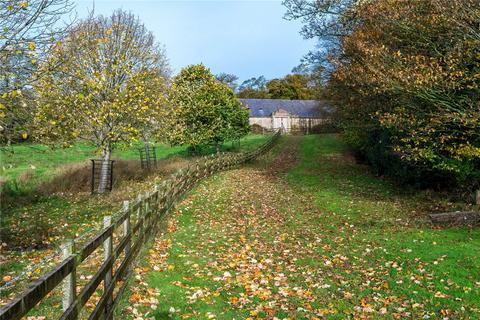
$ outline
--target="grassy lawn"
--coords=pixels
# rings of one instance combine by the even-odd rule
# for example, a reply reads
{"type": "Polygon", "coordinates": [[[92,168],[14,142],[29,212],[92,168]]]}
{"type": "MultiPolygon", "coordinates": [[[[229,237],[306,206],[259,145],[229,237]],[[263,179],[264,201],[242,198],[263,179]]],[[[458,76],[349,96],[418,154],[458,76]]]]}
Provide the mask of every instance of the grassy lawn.
{"type": "MultiPolygon", "coordinates": [[[[94,146],[83,143],[78,143],[69,148],[63,149],[64,148],[53,149],[47,146],[39,144],[25,144],[13,145],[8,151],[0,153],[2,166],[2,176],[6,178],[17,178],[27,171],[33,172],[39,176],[43,176],[52,174],[54,170],[60,166],[71,163],[82,162],[86,160],[100,157],[94,146]]],[[[139,157],[137,149],[144,145],[139,143],[130,148],[114,150],[113,159],[133,159],[137,160],[139,157]]],[[[181,154],[185,152],[185,147],[171,147],[166,145],[156,144],[157,157],[164,158],[173,155],[181,154]]]]}
{"type": "Polygon", "coordinates": [[[122,315],[133,319],[139,316],[161,319],[260,319],[316,319],[324,317],[334,319],[358,318],[375,319],[478,319],[480,312],[480,260],[480,233],[479,229],[459,228],[437,229],[426,222],[426,213],[456,205],[429,193],[402,189],[372,175],[367,168],[355,163],[340,140],[334,135],[285,137],[271,155],[250,166],[218,175],[199,185],[170,218],[167,230],[157,237],[141,268],[136,269],[136,277],[122,315]],[[296,153],[298,158],[286,157],[296,153]]]}
{"type": "MultiPolygon", "coordinates": [[[[114,214],[121,208],[123,200],[133,200],[139,195],[152,189],[154,184],[159,184],[164,177],[180,167],[186,166],[191,159],[187,156],[186,147],[170,147],[159,145],[157,149],[157,157],[160,161],[158,171],[150,175],[134,180],[118,181],[112,193],[92,196],[88,192],[70,193],[56,193],[27,200],[23,199],[24,193],[20,193],[17,198],[20,204],[3,207],[0,213],[0,275],[0,286],[4,283],[3,276],[10,278],[38,263],[43,258],[56,253],[61,242],[67,238],[74,238],[86,234],[85,239],[87,239],[100,229],[104,216],[114,214]],[[2,243],[7,243],[8,247],[1,246],[2,243]]],[[[55,167],[69,163],[83,161],[95,155],[93,148],[80,144],[68,149],[51,150],[39,145],[15,145],[13,154],[2,154],[8,161],[2,161],[3,166],[13,165],[4,171],[9,179],[15,179],[28,170],[35,170],[35,177],[39,178],[32,182],[32,186],[56,173],[55,167]],[[31,169],[29,165],[34,165],[36,169],[31,169]]],[[[240,149],[233,150],[230,143],[223,145],[223,151],[244,151],[252,149],[265,142],[268,136],[250,135],[241,140],[240,149]]],[[[136,148],[114,152],[114,158],[137,159],[136,148]]],[[[13,289],[0,292],[0,303],[28,284],[28,280],[13,289]]],[[[33,278],[47,270],[50,266],[46,264],[43,268],[33,269],[26,279],[33,278]]],[[[59,261],[57,256],[52,262],[59,261]]]]}
{"type": "MultiPolygon", "coordinates": [[[[27,172],[32,173],[35,181],[47,179],[52,176],[57,168],[67,164],[83,162],[89,159],[100,157],[94,146],[84,143],[78,143],[69,148],[51,148],[47,146],[39,144],[24,144],[12,145],[13,146],[0,153],[0,180],[17,179],[23,174],[27,172]]],[[[155,145],[158,160],[172,156],[178,156],[187,157],[186,146],[171,146],[156,143],[155,145]]],[[[112,157],[113,159],[138,160],[139,158],[138,149],[143,147],[143,143],[139,142],[128,148],[120,148],[114,151],[112,157]]],[[[242,151],[253,148],[264,140],[264,136],[252,134],[241,140],[242,151]]],[[[232,151],[231,143],[227,142],[222,147],[222,151],[232,151]]],[[[205,152],[213,152],[213,148],[211,148],[205,152]]]]}

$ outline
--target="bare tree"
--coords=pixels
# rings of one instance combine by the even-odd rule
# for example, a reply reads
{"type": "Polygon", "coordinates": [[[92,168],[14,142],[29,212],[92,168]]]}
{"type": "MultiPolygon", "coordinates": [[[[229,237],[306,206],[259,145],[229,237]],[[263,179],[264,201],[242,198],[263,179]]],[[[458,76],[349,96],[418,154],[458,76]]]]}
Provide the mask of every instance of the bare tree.
{"type": "Polygon", "coordinates": [[[334,66],[330,62],[331,56],[337,56],[342,53],[339,48],[343,37],[349,33],[353,24],[357,22],[348,12],[354,13],[351,9],[361,0],[283,0],[283,4],[287,10],[285,15],[285,19],[290,20],[299,20],[303,25],[300,33],[306,39],[315,39],[318,41],[314,49],[307,53],[301,61],[299,68],[308,69],[308,73],[317,73],[318,76],[327,77],[334,70],[334,66]]]}
{"type": "Polygon", "coordinates": [[[234,92],[236,91],[238,87],[238,83],[237,82],[239,78],[235,75],[233,74],[223,73],[219,73],[221,74],[216,74],[215,77],[217,80],[225,84],[231,88],[234,92]]]}

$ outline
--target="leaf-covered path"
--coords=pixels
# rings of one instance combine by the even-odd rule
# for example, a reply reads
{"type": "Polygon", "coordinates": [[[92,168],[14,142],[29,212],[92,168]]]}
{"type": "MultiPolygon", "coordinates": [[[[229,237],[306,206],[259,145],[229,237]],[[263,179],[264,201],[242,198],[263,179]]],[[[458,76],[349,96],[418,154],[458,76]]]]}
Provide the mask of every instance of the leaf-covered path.
{"type": "Polygon", "coordinates": [[[332,136],[327,136],[322,143],[318,137],[285,137],[274,152],[250,166],[220,174],[199,185],[193,193],[180,204],[177,212],[170,217],[166,232],[156,239],[143,266],[138,268],[127,307],[122,312],[135,319],[184,319],[248,319],[385,318],[470,318],[477,314],[479,290],[478,261],[474,261],[479,242],[478,232],[469,230],[445,231],[411,227],[409,214],[417,208],[414,196],[409,204],[404,195],[394,195],[389,187],[352,163],[341,148],[330,144],[339,142],[332,136]],[[465,252],[450,254],[452,243],[465,252]]]}

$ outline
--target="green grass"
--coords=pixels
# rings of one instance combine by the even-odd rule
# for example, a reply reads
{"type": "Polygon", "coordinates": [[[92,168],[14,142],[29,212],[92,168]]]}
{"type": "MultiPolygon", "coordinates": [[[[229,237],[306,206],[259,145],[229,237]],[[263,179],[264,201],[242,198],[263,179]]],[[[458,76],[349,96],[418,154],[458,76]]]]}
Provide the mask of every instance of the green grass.
{"type": "MultiPolygon", "coordinates": [[[[14,179],[18,179],[24,172],[30,172],[41,180],[47,179],[57,167],[67,164],[82,162],[86,160],[99,157],[99,153],[94,146],[86,143],[78,143],[69,148],[51,148],[45,145],[24,143],[12,146],[0,152],[0,178],[7,180],[14,179]]],[[[186,146],[171,146],[156,143],[156,148],[157,158],[161,159],[176,155],[177,156],[187,157],[187,150],[186,146]]],[[[114,151],[112,157],[114,159],[136,160],[139,159],[138,149],[143,147],[143,143],[139,142],[128,148],[120,148],[114,151]]],[[[241,150],[250,150],[265,141],[266,136],[252,134],[245,137],[241,140],[241,150]]],[[[229,141],[222,146],[222,151],[234,151],[229,141]]],[[[207,148],[206,152],[214,152],[214,148],[207,148]]]]}
{"type": "MultiPolygon", "coordinates": [[[[25,198],[29,195],[33,194],[39,185],[50,181],[63,172],[68,165],[82,163],[90,165],[89,159],[96,159],[100,157],[99,152],[93,145],[85,143],[78,143],[69,148],[52,148],[46,145],[25,143],[14,145],[8,148],[0,148],[0,187],[6,195],[21,198],[25,198]]],[[[266,140],[268,136],[252,134],[241,139],[239,148],[230,142],[224,143],[220,149],[224,152],[234,152],[251,150],[266,140]]],[[[157,159],[165,159],[173,156],[188,159],[190,156],[186,146],[171,146],[155,143],[157,159]]],[[[143,142],[138,142],[129,147],[119,148],[112,153],[112,160],[139,160],[139,154],[138,150],[143,147],[143,142]]],[[[216,153],[216,148],[211,146],[206,146],[200,149],[201,155],[216,153]]]]}
{"type": "Polygon", "coordinates": [[[480,270],[480,230],[459,227],[443,229],[433,228],[426,221],[426,212],[435,212],[436,205],[446,199],[432,198],[417,190],[406,190],[374,176],[365,167],[356,165],[351,161],[331,161],[344,157],[346,149],[334,135],[326,135],[319,138],[314,136],[306,137],[300,148],[302,162],[288,174],[288,182],[302,192],[308,192],[319,209],[329,213],[318,222],[330,226],[332,230],[336,230],[337,236],[348,238],[348,234],[354,231],[355,237],[349,239],[348,245],[338,251],[346,255],[353,250],[364,250],[367,244],[371,245],[372,253],[365,262],[365,267],[373,268],[378,271],[389,272],[383,278],[393,289],[387,292],[407,296],[416,301],[428,301],[430,309],[439,314],[441,310],[454,310],[462,317],[477,318],[480,306],[478,298],[480,294],[480,278],[476,270],[480,270]],[[396,261],[404,269],[399,273],[383,266],[390,261],[396,261]],[[467,305],[471,307],[470,312],[462,313],[460,305],[467,305]],[[435,298],[435,292],[448,294],[449,298],[435,298]],[[411,276],[421,278],[421,284],[412,283],[411,276]],[[346,224],[353,225],[353,228],[344,228],[346,224]]]}
{"type": "MultiPolygon", "coordinates": [[[[0,244],[6,242],[11,250],[1,252],[3,256],[0,266],[0,274],[13,276],[20,272],[28,265],[39,261],[43,256],[47,256],[58,249],[58,245],[66,238],[74,238],[88,231],[94,232],[100,228],[104,216],[114,214],[121,208],[123,200],[133,200],[140,194],[152,189],[154,183],[159,183],[168,172],[162,172],[155,176],[150,176],[147,181],[119,181],[112,193],[94,196],[84,193],[68,193],[43,196],[24,199],[33,190],[29,187],[14,198],[22,204],[0,209],[0,244]],[[17,248],[27,248],[35,243],[49,246],[46,250],[34,250],[21,251],[17,248]]],[[[8,161],[2,161],[3,167],[11,164],[13,168],[5,169],[6,175],[9,179],[17,179],[23,173],[29,170],[32,164],[36,167],[34,176],[30,186],[34,189],[37,183],[49,179],[57,166],[83,161],[95,155],[94,149],[84,144],[78,144],[68,149],[57,149],[53,150],[41,145],[25,145],[13,146],[14,154],[2,154],[8,161]]],[[[241,140],[240,149],[233,149],[230,143],[225,143],[222,150],[235,152],[251,150],[267,140],[268,136],[256,135],[250,135],[241,140]]],[[[189,160],[185,147],[168,147],[164,145],[157,145],[157,159],[178,156],[186,159],[182,163],[189,160]]],[[[137,159],[137,151],[134,147],[129,149],[119,150],[114,153],[114,158],[129,159],[137,159]]],[[[15,290],[1,293],[12,294],[15,290]]],[[[0,287],[3,282],[0,276],[0,287]]]]}
{"type": "MultiPolygon", "coordinates": [[[[23,173],[27,171],[32,171],[39,175],[49,174],[53,170],[65,164],[80,162],[93,158],[98,158],[99,155],[94,146],[84,143],[78,143],[67,149],[60,148],[54,149],[47,146],[39,144],[23,144],[15,145],[0,154],[2,167],[2,176],[11,179],[16,179],[23,173]]],[[[137,148],[143,147],[140,142],[132,147],[124,149],[115,150],[112,156],[115,159],[138,159],[138,155],[137,148]]],[[[156,144],[157,157],[161,158],[185,152],[185,147],[171,147],[164,145],[156,144]]]]}
{"type": "Polygon", "coordinates": [[[333,319],[360,318],[385,319],[399,318],[428,319],[478,319],[480,312],[480,260],[480,230],[467,228],[436,229],[427,223],[426,214],[449,205],[439,195],[402,188],[371,174],[367,167],[356,164],[339,138],[334,135],[283,138],[273,154],[282,156],[282,152],[290,152],[297,144],[298,162],[280,175],[281,179],[268,177],[268,169],[277,163],[271,155],[253,166],[218,175],[201,184],[183,203],[171,221],[177,226],[156,240],[172,243],[165,247],[155,247],[144,263],[151,271],[140,272],[133,285],[140,298],[131,300],[123,313],[130,317],[133,308],[156,319],[181,318],[209,319],[213,314],[216,319],[279,318],[301,319],[326,317],[333,319]],[[150,289],[158,290],[159,305],[151,309],[146,301],[152,297],[150,289]],[[200,289],[205,295],[197,299],[189,300],[200,289]],[[228,271],[233,277],[218,280],[228,271]],[[153,265],[162,271],[152,272],[153,265]],[[169,315],[171,308],[177,311],[169,315]]]}

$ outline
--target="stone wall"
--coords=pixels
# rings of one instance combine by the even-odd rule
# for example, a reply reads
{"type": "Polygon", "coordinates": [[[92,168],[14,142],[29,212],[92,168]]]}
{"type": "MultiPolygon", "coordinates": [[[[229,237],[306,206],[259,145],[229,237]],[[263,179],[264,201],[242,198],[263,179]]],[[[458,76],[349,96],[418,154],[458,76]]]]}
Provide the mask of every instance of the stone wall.
{"type": "MultiPolygon", "coordinates": [[[[326,122],[329,119],[319,118],[308,118],[290,117],[284,120],[285,124],[285,128],[287,131],[308,133],[315,132],[315,128],[326,122]]],[[[249,120],[250,125],[255,126],[253,125],[259,126],[267,130],[271,130],[278,129],[273,127],[273,117],[251,117],[249,120]]]]}
{"type": "Polygon", "coordinates": [[[266,129],[272,129],[273,122],[271,117],[250,117],[249,120],[250,125],[255,125],[255,124],[262,127],[266,129]]]}

